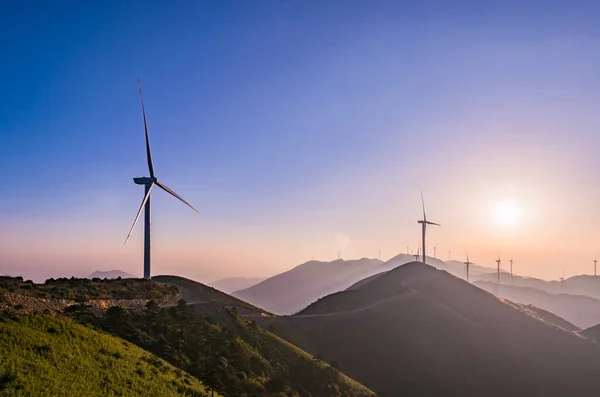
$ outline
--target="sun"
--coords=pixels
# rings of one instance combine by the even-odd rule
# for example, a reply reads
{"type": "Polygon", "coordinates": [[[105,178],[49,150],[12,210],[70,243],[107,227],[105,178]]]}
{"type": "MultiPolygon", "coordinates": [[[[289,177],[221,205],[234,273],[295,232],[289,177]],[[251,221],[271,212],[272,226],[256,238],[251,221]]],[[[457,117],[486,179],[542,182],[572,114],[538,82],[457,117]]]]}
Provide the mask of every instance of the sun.
{"type": "Polygon", "coordinates": [[[518,221],[520,217],[520,211],[518,206],[511,200],[506,200],[497,202],[492,206],[491,215],[492,219],[498,224],[504,226],[510,226],[515,225],[518,221]]]}

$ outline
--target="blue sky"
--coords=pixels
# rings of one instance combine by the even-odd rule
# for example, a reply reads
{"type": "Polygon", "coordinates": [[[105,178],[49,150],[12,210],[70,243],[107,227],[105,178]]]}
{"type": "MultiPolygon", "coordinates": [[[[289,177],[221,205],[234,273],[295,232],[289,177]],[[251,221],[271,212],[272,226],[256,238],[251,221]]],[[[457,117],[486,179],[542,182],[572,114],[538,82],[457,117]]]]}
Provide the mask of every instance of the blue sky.
{"type": "Polygon", "coordinates": [[[520,253],[528,264],[527,273],[556,278],[571,250],[583,251],[572,272],[584,272],[599,238],[593,223],[600,219],[595,200],[600,198],[595,175],[600,166],[598,122],[600,53],[599,6],[593,2],[498,2],[458,1],[400,2],[332,1],[319,4],[296,1],[110,2],[60,2],[42,4],[24,1],[0,4],[0,167],[3,186],[0,191],[0,272],[22,272],[39,277],[69,272],[81,275],[106,267],[141,272],[141,229],[126,247],[121,245],[143,195],[130,178],[146,174],[141,112],[136,79],[142,80],[156,175],[202,211],[200,218],[161,191],[153,195],[154,248],[156,272],[169,270],[207,279],[228,275],[268,275],[310,258],[333,259],[337,250],[335,234],[348,236],[347,256],[375,256],[379,249],[391,256],[418,242],[419,190],[424,190],[430,210],[445,222],[445,228],[430,236],[438,246],[458,252],[468,245],[491,265],[499,250],[520,253]],[[536,221],[524,219],[520,231],[489,231],[481,218],[494,200],[515,199],[526,213],[539,213],[536,221]],[[583,219],[581,246],[567,244],[569,219],[583,219]],[[519,246],[524,236],[539,235],[539,230],[557,230],[542,241],[519,246]]]}

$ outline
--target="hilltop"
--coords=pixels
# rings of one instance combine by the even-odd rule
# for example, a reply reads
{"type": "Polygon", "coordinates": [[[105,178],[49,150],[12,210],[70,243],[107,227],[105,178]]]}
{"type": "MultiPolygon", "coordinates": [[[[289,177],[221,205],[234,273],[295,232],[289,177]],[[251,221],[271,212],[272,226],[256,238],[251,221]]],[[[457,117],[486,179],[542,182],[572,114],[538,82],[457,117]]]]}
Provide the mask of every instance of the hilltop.
{"type": "Polygon", "coordinates": [[[244,277],[232,277],[216,280],[207,284],[221,291],[229,294],[236,291],[248,288],[261,282],[265,280],[265,278],[259,277],[250,278],[244,277]]]}
{"type": "Polygon", "coordinates": [[[344,372],[380,393],[392,396],[427,396],[431,395],[462,396],[595,396],[600,385],[594,369],[600,367],[600,347],[559,325],[556,317],[498,298],[456,277],[427,265],[415,262],[406,264],[351,289],[324,297],[294,316],[260,319],[261,324],[272,327],[278,334],[307,351],[322,356],[326,361],[337,361],[344,372]]]}
{"type": "Polygon", "coordinates": [[[600,323],[600,300],[587,296],[566,294],[562,293],[558,294],[553,294],[533,288],[517,286],[508,284],[502,284],[498,287],[497,283],[479,281],[474,283],[477,286],[500,297],[516,302],[529,305],[533,305],[545,310],[553,313],[581,328],[586,328],[600,323]]]}
{"type": "Polygon", "coordinates": [[[14,396],[71,396],[128,395],[177,396],[184,395],[201,397],[209,395],[206,388],[195,378],[136,346],[123,340],[69,321],[45,315],[31,315],[23,317],[8,316],[0,311],[0,345],[2,349],[0,356],[0,394],[14,396]]]}

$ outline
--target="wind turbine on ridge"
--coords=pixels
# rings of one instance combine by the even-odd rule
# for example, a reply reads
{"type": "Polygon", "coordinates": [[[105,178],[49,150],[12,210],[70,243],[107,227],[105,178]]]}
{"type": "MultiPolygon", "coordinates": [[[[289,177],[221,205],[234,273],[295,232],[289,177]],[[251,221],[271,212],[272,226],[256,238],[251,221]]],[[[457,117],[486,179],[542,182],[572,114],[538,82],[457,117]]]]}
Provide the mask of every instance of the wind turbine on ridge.
{"type": "Polygon", "coordinates": [[[421,191],[422,206],[423,212],[423,219],[418,221],[418,223],[422,225],[422,260],[423,264],[426,264],[426,228],[428,224],[431,225],[441,226],[441,225],[433,222],[427,221],[424,203],[424,199],[421,191]]]}
{"type": "Polygon", "coordinates": [[[594,259],[593,261],[594,265],[594,276],[597,276],[596,270],[597,260],[598,259],[594,259]]]}
{"type": "Polygon", "coordinates": [[[465,250],[466,258],[466,262],[463,263],[466,265],[466,279],[468,283],[469,281],[469,268],[471,264],[475,264],[472,262],[470,262],[468,255],[468,254],[465,250]]]}
{"type": "Polygon", "coordinates": [[[511,284],[514,285],[513,270],[513,260],[511,256],[510,263],[510,270],[511,280],[511,284]]]}
{"type": "Polygon", "coordinates": [[[191,208],[196,212],[199,213],[195,208],[180,196],[157,179],[155,175],[152,161],[146,117],[140,81],[138,78],[138,85],[143,115],[145,134],[147,161],[150,177],[137,177],[133,178],[135,184],[145,186],[145,195],[125,242],[125,245],[130,237],[142,212],[145,211],[144,228],[144,278],[148,280],[151,278],[151,251],[150,246],[151,234],[150,232],[151,218],[150,193],[155,185],[159,187],[179,200],[191,208]]]}
{"type": "Polygon", "coordinates": [[[501,261],[500,257],[496,260],[497,266],[497,283],[499,286],[500,282],[500,269],[501,261]]]}

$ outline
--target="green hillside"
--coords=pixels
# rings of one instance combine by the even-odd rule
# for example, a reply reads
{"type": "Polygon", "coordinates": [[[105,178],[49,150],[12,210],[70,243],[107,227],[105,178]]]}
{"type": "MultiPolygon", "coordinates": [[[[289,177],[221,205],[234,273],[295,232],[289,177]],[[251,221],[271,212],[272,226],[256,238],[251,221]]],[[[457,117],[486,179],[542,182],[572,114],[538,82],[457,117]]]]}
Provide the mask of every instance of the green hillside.
{"type": "Polygon", "coordinates": [[[0,312],[0,396],[74,396],[78,397],[89,396],[208,396],[206,390],[198,380],[149,353],[123,340],[69,321],[45,315],[31,315],[23,317],[15,317],[0,312]]]}
{"type": "Polygon", "coordinates": [[[110,308],[104,316],[96,316],[84,306],[78,306],[76,310],[71,310],[70,314],[82,322],[92,325],[129,341],[158,356],[202,381],[208,387],[213,388],[226,396],[236,397],[244,395],[251,396],[345,397],[373,396],[372,392],[325,363],[313,357],[250,321],[246,321],[230,309],[222,308],[221,313],[210,319],[203,314],[206,307],[213,305],[188,305],[182,300],[177,306],[159,308],[151,300],[144,311],[129,311],[116,307],[110,308]]]}

